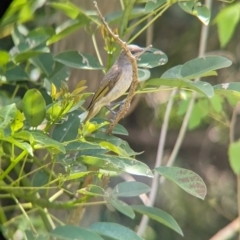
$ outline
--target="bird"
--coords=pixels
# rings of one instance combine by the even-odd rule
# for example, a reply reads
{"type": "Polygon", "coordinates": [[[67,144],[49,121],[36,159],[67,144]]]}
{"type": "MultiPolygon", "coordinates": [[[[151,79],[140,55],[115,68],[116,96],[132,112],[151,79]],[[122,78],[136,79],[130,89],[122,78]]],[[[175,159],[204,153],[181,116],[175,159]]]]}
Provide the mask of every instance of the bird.
{"type": "MultiPolygon", "coordinates": [[[[115,62],[106,74],[102,80],[89,105],[87,108],[87,113],[86,117],[84,121],[85,123],[95,116],[100,110],[104,106],[108,106],[111,102],[115,100],[124,94],[129,88],[132,82],[132,73],[133,75],[132,65],[129,58],[124,50],[122,50],[119,56],[115,62]]],[[[145,51],[144,48],[140,47],[136,45],[128,45],[127,47],[133,56],[136,57],[140,55],[141,53],[145,51]]]]}

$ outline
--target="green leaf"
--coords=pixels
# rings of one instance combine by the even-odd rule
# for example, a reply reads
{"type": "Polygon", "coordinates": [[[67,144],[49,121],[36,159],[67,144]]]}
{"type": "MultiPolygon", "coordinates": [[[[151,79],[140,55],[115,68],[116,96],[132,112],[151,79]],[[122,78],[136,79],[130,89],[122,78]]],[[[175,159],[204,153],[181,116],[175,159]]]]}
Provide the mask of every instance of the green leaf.
{"type": "MultiPolygon", "coordinates": [[[[106,22],[109,24],[115,24],[120,22],[121,20],[122,22],[123,11],[117,11],[106,15],[105,18],[106,22]]],[[[143,8],[137,7],[139,8],[133,8],[131,11],[131,15],[130,13],[129,20],[131,20],[137,18],[146,14],[145,9],[143,8]]]]}
{"type": "Polygon", "coordinates": [[[54,67],[53,71],[48,78],[48,80],[52,83],[58,88],[60,88],[62,83],[62,81],[67,81],[70,75],[70,69],[66,66],[63,64],[56,62],[54,67]]]}
{"type": "Polygon", "coordinates": [[[23,105],[23,111],[26,119],[31,126],[36,127],[40,124],[41,124],[46,114],[46,104],[44,99],[40,92],[36,89],[29,89],[25,94],[22,101],[23,105]]]}
{"type": "Polygon", "coordinates": [[[54,43],[66,37],[74,32],[78,30],[82,27],[88,25],[90,22],[88,18],[83,15],[81,15],[76,18],[77,19],[70,19],[65,22],[56,28],[56,34],[54,35],[47,41],[47,45],[53,44],[54,43]]]}
{"type": "Polygon", "coordinates": [[[135,211],[142,214],[146,215],[150,218],[155,220],[170,228],[181,235],[182,237],[183,235],[183,233],[181,229],[173,217],[164,211],[161,210],[157,208],[140,205],[131,205],[131,206],[133,209],[135,211]]]}
{"type": "Polygon", "coordinates": [[[239,99],[240,99],[240,83],[238,82],[234,82],[230,83],[224,83],[213,86],[215,93],[218,94],[223,95],[227,97],[233,97],[239,99]]]}
{"type": "Polygon", "coordinates": [[[38,29],[36,29],[28,34],[24,39],[24,42],[21,42],[11,50],[11,52],[16,62],[20,62],[28,59],[29,58],[37,55],[44,52],[49,52],[49,48],[45,46],[46,39],[47,40],[50,36],[50,35],[41,29],[38,32],[38,29]]]}
{"type": "Polygon", "coordinates": [[[74,51],[67,51],[69,52],[64,52],[59,54],[54,57],[55,60],[70,67],[80,69],[87,69],[94,70],[103,69],[103,68],[96,59],[92,56],[88,54],[78,53],[80,52],[74,51]]]}
{"type": "Polygon", "coordinates": [[[192,79],[198,77],[207,72],[227,67],[231,65],[232,63],[231,61],[224,57],[218,56],[206,56],[208,57],[198,58],[194,59],[185,63],[182,67],[181,72],[181,76],[184,78],[188,78],[192,79]]]}
{"type": "Polygon", "coordinates": [[[193,14],[198,17],[198,18],[203,24],[208,25],[210,21],[211,16],[211,12],[210,11],[205,5],[203,5],[199,2],[194,5],[194,9],[193,14]]]}
{"type": "Polygon", "coordinates": [[[199,18],[200,21],[206,25],[208,25],[210,20],[211,14],[209,10],[206,6],[201,4],[200,2],[190,1],[185,1],[183,2],[178,2],[178,5],[186,12],[199,18]]]}
{"type": "Polygon", "coordinates": [[[236,3],[223,8],[218,14],[214,21],[215,24],[216,22],[218,29],[218,34],[220,42],[222,48],[226,46],[232,37],[238,24],[240,20],[240,3],[236,3]]]}
{"type": "Polygon", "coordinates": [[[127,152],[128,156],[134,156],[142,154],[144,152],[135,152],[129,145],[127,141],[122,140],[121,144],[120,145],[121,149],[122,148],[127,152]]]}
{"type": "MultiPolygon", "coordinates": [[[[122,126],[123,125],[117,124],[113,130],[113,132],[111,133],[116,134],[128,136],[129,135],[127,129],[122,126]]],[[[108,122],[111,123],[105,119],[100,118],[96,117],[95,119],[94,117],[94,122],[98,122],[96,123],[100,124],[104,122],[108,122]]],[[[109,125],[104,125],[104,126],[100,128],[100,132],[101,130],[104,134],[105,133],[107,128],[108,128],[109,125]]]]}
{"type": "Polygon", "coordinates": [[[81,188],[83,189],[78,190],[79,193],[90,196],[93,196],[98,197],[96,196],[107,197],[108,195],[109,194],[105,192],[104,189],[96,185],[89,184],[86,188],[81,188]]]}
{"type": "Polygon", "coordinates": [[[145,184],[140,182],[133,181],[131,182],[123,182],[116,185],[113,190],[112,194],[118,197],[129,197],[138,196],[142,194],[146,193],[150,191],[150,187],[149,186],[145,184]]]}
{"type": "Polygon", "coordinates": [[[154,11],[154,10],[163,5],[166,1],[167,0],[150,0],[146,3],[145,8],[145,12],[148,12],[146,13],[150,12],[154,11]]]}
{"type": "Polygon", "coordinates": [[[83,156],[81,157],[81,161],[87,164],[95,166],[103,169],[110,170],[115,170],[127,172],[131,174],[149,177],[153,177],[153,175],[151,171],[146,164],[143,163],[132,158],[126,158],[113,156],[107,155],[102,155],[100,154],[96,156],[83,156]]]}
{"type": "Polygon", "coordinates": [[[127,157],[128,157],[128,155],[126,151],[120,147],[116,146],[115,145],[105,141],[104,142],[100,142],[99,145],[104,148],[109,150],[109,152],[113,152],[120,156],[127,157]]]}
{"type": "Polygon", "coordinates": [[[18,132],[13,135],[14,138],[18,138],[23,140],[28,141],[32,144],[34,143],[34,138],[31,133],[30,131],[24,130],[19,132],[18,132]]]}
{"type": "Polygon", "coordinates": [[[17,54],[14,58],[15,62],[20,63],[18,62],[22,62],[28,60],[33,57],[37,56],[43,53],[47,53],[49,52],[49,48],[44,46],[43,47],[35,51],[29,51],[22,53],[17,54]]]}
{"type": "Polygon", "coordinates": [[[9,137],[3,139],[3,140],[13,144],[14,145],[15,145],[19,148],[24,150],[29,154],[32,156],[33,156],[33,150],[31,146],[31,145],[26,142],[19,141],[19,140],[14,138],[10,136],[7,136],[9,137]]]}
{"type": "Polygon", "coordinates": [[[138,68],[138,78],[139,82],[141,82],[145,81],[149,79],[151,75],[151,72],[150,71],[146,69],[142,69],[138,68]]]}
{"type": "Polygon", "coordinates": [[[60,10],[67,16],[73,19],[75,19],[81,17],[86,21],[98,23],[96,24],[100,25],[97,18],[97,14],[94,12],[87,12],[70,2],[51,2],[47,4],[51,5],[50,6],[58,10],[60,10]]]}
{"type": "Polygon", "coordinates": [[[195,1],[181,1],[183,2],[178,2],[178,5],[186,12],[190,14],[192,14],[195,3],[195,1]]]}
{"type": "Polygon", "coordinates": [[[167,63],[168,59],[166,54],[161,51],[161,50],[153,48],[151,48],[148,50],[152,52],[146,52],[140,56],[137,62],[138,67],[151,68],[158,67],[156,66],[161,66],[167,63]]]}
{"type": "Polygon", "coordinates": [[[48,5],[58,10],[61,10],[64,14],[73,19],[74,19],[78,16],[80,12],[78,8],[76,6],[69,2],[51,2],[49,3],[48,4],[48,5]]]}
{"type": "Polygon", "coordinates": [[[202,119],[208,114],[209,106],[209,104],[207,100],[206,99],[202,99],[197,102],[192,111],[192,113],[189,120],[188,127],[191,130],[197,127],[201,124],[202,119]]]}
{"type": "Polygon", "coordinates": [[[71,240],[94,240],[104,240],[99,235],[90,230],[85,229],[78,227],[69,225],[65,225],[63,226],[59,226],[52,230],[51,230],[49,234],[53,237],[58,239],[71,240]]]}
{"type": "Polygon", "coordinates": [[[91,225],[89,229],[101,235],[111,238],[115,240],[144,240],[136,234],[136,233],[129,229],[119,224],[113,223],[101,222],[97,222],[99,223],[93,223],[95,224],[91,225]]]}
{"type": "Polygon", "coordinates": [[[23,68],[14,64],[12,63],[14,62],[9,62],[6,66],[6,71],[3,71],[3,69],[0,69],[0,74],[4,76],[0,76],[0,81],[6,81],[10,82],[17,81],[29,80],[29,76],[27,74],[23,69],[23,68]],[[3,79],[6,78],[6,80],[3,79]]]}
{"type": "Polygon", "coordinates": [[[53,57],[51,53],[43,53],[31,59],[31,62],[37,67],[45,74],[48,76],[53,72],[54,66],[54,62],[53,57]]]}
{"type": "Polygon", "coordinates": [[[65,176],[65,180],[77,180],[82,178],[91,173],[90,171],[87,171],[83,172],[78,172],[72,173],[69,175],[65,176]]]}
{"type": "Polygon", "coordinates": [[[80,113],[82,113],[83,112],[78,110],[69,114],[68,113],[64,119],[63,119],[61,124],[57,124],[54,129],[52,134],[52,138],[60,142],[68,141],[72,140],[76,138],[78,134],[78,129],[80,125],[79,117],[78,117],[80,113]]]}
{"type": "Polygon", "coordinates": [[[0,109],[0,129],[4,129],[12,123],[13,123],[15,118],[17,114],[17,109],[15,103],[10,105],[5,106],[0,109]]]}
{"type": "Polygon", "coordinates": [[[30,132],[33,138],[35,143],[34,148],[37,149],[47,148],[50,152],[55,153],[59,152],[66,153],[66,151],[64,145],[59,142],[54,140],[50,138],[46,135],[41,132],[33,131],[31,132],[30,132]]]}
{"type": "Polygon", "coordinates": [[[233,171],[237,176],[240,172],[240,141],[236,142],[234,142],[230,144],[228,152],[230,164],[233,171]]]}
{"type": "Polygon", "coordinates": [[[32,186],[35,187],[39,187],[44,185],[48,183],[49,179],[50,176],[44,171],[40,169],[41,170],[39,170],[33,175],[32,182],[32,186]]]}
{"type": "Polygon", "coordinates": [[[223,100],[219,95],[215,94],[210,100],[211,105],[215,112],[216,111],[217,113],[221,113],[223,110],[223,106],[222,104],[223,100]]]}
{"type": "Polygon", "coordinates": [[[66,145],[66,151],[70,152],[71,151],[80,151],[92,149],[105,149],[102,147],[98,144],[97,144],[90,142],[85,142],[77,141],[75,142],[71,142],[66,145]]]}
{"type": "Polygon", "coordinates": [[[8,52],[6,51],[0,51],[0,57],[1,55],[0,60],[0,66],[4,66],[5,65],[9,62],[10,58],[10,56],[8,52]]]}
{"type": "Polygon", "coordinates": [[[111,135],[107,135],[106,133],[97,132],[92,134],[90,135],[92,136],[87,136],[87,138],[86,139],[91,142],[96,142],[98,143],[104,140],[116,145],[116,146],[120,146],[121,145],[123,140],[115,136],[111,135]]]}
{"type": "Polygon", "coordinates": [[[133,210],[129,205],[122,201],[117,199],[117,198],[112,197],[112,199],[111,197],[108,201],[108,203],[111,205],[120,212],[125,215],[132,219],[136,218],[135,217],[135,214],[133,210]]]}
{"type": "Polygon", "coordinates": [[[214,95],[213,87],[209,84],[210,83],[200,81],[194,82],[187,79],[171,79],[157,78],[155,79],[151,79],[146,82],[146,85],[149,86],[154,86],[158,87],[163,86],[168,86],[182,88],[188,88],[203,94],[210,98],[214,95]]]}
{"type": "Polygon", "coordinates": [[[207,191],[206,186],[201,177],[192,171],[186,169],[175,167],[159,167],[154,169],[156,171],[163,176],[171,181],[175,183],[179,186],[184,190],[190,194],[201,199],[204,199],[206,195],[207,191]]]}

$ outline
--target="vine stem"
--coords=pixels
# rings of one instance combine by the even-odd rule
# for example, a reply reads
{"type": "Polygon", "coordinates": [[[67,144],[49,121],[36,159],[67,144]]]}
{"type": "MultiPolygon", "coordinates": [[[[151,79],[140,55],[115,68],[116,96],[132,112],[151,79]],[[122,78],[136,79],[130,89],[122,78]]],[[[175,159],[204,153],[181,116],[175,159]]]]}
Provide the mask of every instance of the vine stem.
{"type": "MultiPolygon", "coordinates": [[[[193,91],[189,105],[182,124],[177,140],[175,144],[167,165],[170,166],[173,164],[177,155],[183,140],[186,132],[188,123],[194,106],[196,95],[193,91]]],[[[161,165],[166,136],[167,128],[168,127],[169,115],[172,109],[173,99],[176,94],[176,90],[173,90],[169,101],[167,105],[166,113],[165,114],[161,132],[160,135],[158,148],[155,167],[157,167],[161,165]]],[[[199,46],[199,51],[198,56],[201,57],[203,56],[206,50],[207,41],[209,26],[202,25],[201,34],[199,46]]],[[[159,174],[155,173],[152,183],[151,190],[149,197],[150,202],[149,206],[153,206],[156,198],[158,187],[158,175],[159,174]]],[[[147,216],[143,216],[139,225],[138,231],[138,235],[141,236],[145,231],[148,224],[149,219],[147,216]]],[[[205,4],[211,12],[212,0],[205,0],[205,4]]],[[[198,81],[199,79],[194,80],[198,81]]]]}

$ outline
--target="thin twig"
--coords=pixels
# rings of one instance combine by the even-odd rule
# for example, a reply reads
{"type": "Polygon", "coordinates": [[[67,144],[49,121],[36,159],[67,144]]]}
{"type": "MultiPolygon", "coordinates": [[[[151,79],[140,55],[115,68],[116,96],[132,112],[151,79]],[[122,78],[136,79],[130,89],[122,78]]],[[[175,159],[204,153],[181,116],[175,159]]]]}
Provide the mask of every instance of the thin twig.
{"type": "MultiPolygon", "coordinates": [[[[163,123],[159,139],[158,146],[158,150],[156,160],[155,167],[157,167],[161,166],[162,162],[164,148],[166,137],[168,126],[169,119],[173,103],[173,99],[178,89],[174,89],[171,94],[170,99],[168,102],[166,110],[164,117],[163,123]]],[[[151,187],[151,191],[149,197],[149,202],[148,206],[153,206],[156,198],[159,182],[159,175],[155,172],[151,187]]],[[[137,234],[140,236],[144,233],[146,228],[148,224],[149,218],[145,215],[144,215],[141,220],[138,230],[137,234]]]]}
{"type": "Polygon", "coordinates": [[[114,34],[108,25],[101,13],[99,9],[96,1],[94,1],[94,5],[99,15],[99,17],[108,33],[112,36],[114,40],[118,43],[125,52],[129,59],[131,63],[133,71],[132,79],[132,83],[127,97],[126,100],[117,115],[113,122],[110,124],[106,132],[107,134],[111,134],[115,126],[119,121],[124,116],[128,109],[131,101],[134,95],[138,82],[138,72],[137,67],[136,58],[132,55],[127,46],[127,43],[122,41],[119,37],[118,35],[114,34]]]}
{"type": "Polygon", "coordinates": [[[229,239],[233,237],[237,231],[239,231],[240,226],[239,221],[240,223],[240,218],[237,218],[234,220],[229,224],[217,232],[214,236],[209,239],[210,240],[224,240],[229,239]]]}

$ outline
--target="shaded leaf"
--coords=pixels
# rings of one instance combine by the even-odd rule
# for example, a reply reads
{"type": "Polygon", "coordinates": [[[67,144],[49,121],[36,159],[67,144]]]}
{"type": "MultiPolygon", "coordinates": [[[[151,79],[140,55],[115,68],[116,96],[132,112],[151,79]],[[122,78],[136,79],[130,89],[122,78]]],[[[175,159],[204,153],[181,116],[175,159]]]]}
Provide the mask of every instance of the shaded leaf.
{"type": "Polygon", "coordinates": [[[39,170],[33,175],[32,182],[32,186],[37,187],[43,186],[44,185],[48,183],[49,179],[50,176],[44,171],[40,169],[41,170],[39,170]]]}
{"type": "Polygon", "coordinates": [[[18,66],[14,64],[12,63],[14,62],[9,62],[6,66],[6,71],[3,71],[3,69],[0,69],[0,73],[4,76],[0,76],[0,80],[5,81],[4,78],[5,77],[8,82],[18,81],[29,80],[29,77],[22,67],[18,66]]]}
{"type": "Polygon", "coordinates": [[[61,152],[66,153],[64,145],[59,142],[54,140],[50,138],[46,135],[41,132],[34,131],[30,132],[30,133],[34,140],[35,145],[34,146],[35,150],[36,149],[46,148],[53,153],[61,152]]]}
{"type": "Polygon", "coordinates": [[[70,71],[69,67],[66,66],[60,63],[56,62],[54,66],[53,72],[52,72],[48,78],[51,84],[52,83],[58,88],[60,88],[61,87],[62,81],[67,81],[70,75],[70,71]]]}
{"type": "Polygon", "coordinates": [[[207,191],[206,186],[201,177],[192,171],[186,169],[175,167],[159,167],[154,169],[156,171],[163,176],[169,180],[175,183],[179,186],[184,190],[190,194],[201,199],[204,199],[206,195],[207,191]]]}
{"type": "Polygon", "coordinates": [[[182,2],[178,2],[179,6],[186,12],[199,18],[200,21],[206,25],[208,25],[210,20],[211,14],[209,10],[206,6],[201,4],[200,2],[190,1],[184,1],[182,2]]]}
{"type": "Polygon", "coordinates": [[[140,67],[149,68],[153,68],[159,66],[161,66],[167,63],[168,59],[166,54],[160,50],[159,49],[151,48],[150,48],[148,52],[146,52],[140,56],[138,60],[137,61],[137,65],[140,67]],[[152,52],[149,52],[150,51],[152,52]]]}
{"type": "Polygon", "coordinates": [[[129,229],[119,224],[113,223],[102,222],[98,222],[93,224],[92,224],[89,229],[90,229],[101,235],[108,237],[115,240],[144,240],[136,234],[136,233],[129,229]]]}
{"type": "Polygon", "coordinates": [[[146,164],[143,163],[132,158],[126,158],[114,156],[106,155],[102,155],[100,154],[96,156],[83,156],[81,157],[81,161],[87,164],[95,166],[104,169],[108,170],[121,171],[127,172],[131,174],[144,176],[149,177],[153,177],[153,175],[151,171],[146,164]]]}
{"type": "Polygon", "coordinates": [[[50,75],[54,68],[54,62],[53,57],[51,53],[43,53],[31,59],[31,62],[37,67],[45,74],[48,76],[49,75],[50,75]]]}
{"type": "Polygon", "coordinates": [[[151,79],[146,82],[146,85],[149,86],[158,86],[156,87],[164,86],[168,86],[182,88],[188,88],[203,94],[210,98],[214,95],[214,91],[212,86],[210,84],[206,82],[200,81],[195,82],[187,79],[171,79],[158,78],[154,79],[151,79]]]}
{"type": "Polygon", "coordinates": [[[142,205],[131,205],[132,209],[137,212],[148,216],[148,217],[157,221],[170,228],[181,235],[182,237],[183,235],[183,233],[181,229],[173,217],[164,211],[163,211],[160,209],[152,207],[150,207],[142,205]]]}
{"type": "Polygon", "coordinates": [[[112,194],[118,197],[129,197],[138,196],[142,194],[146,193],[150,191],[150,187],[147,185],[143,183],[134,181],[129,181],[131,182],[123,182],[116,185],[113,190],[112,194]]]}
{"type": "Polygon", "coordinates": [[[231,65],[232,63],[231,61],[224,57],[220,56],[206,56],[208,57],[201,58],[197,58],[187,62],[182,66],[181,72],[181,76],[184,78],[194,78],[199,77],[199,75],[215,70],[227,67],[231,65]]]}
{"type": "Polygon", "coordinates": [[[165,0],[150,0],[146,3],[145,7],[145,11],[148,12],[146,13],[154,11],[156,9],[162,5],[167,1],[165,0]]]}
{"type": "Polygon", "coordinates": [[[61,124],[56,125],[54,129],[52,134],[52,138],[60,142],[62,142],[72,140],[76,138],[78,134],[78,129],[80,125],[79,117],[78,116],[83,112],[78,110],[76,111],[75,111],[66,115],[61,124]]]}
{"type": "Polygon", "coordinates": [[[129,205],[122,201],[116,198],[113,198],[113,197],[108,200],[108,203],[120,212],[125,215],[132,219],[136,218],[135,217],[135,214],[133,210],[129,205]]]}
{"type": "Polygon", "coordinates": [[[70,67],[80,69],[89,69],[94,70],[94,69],[98,70],[99,69],[103,69],[103,68],[96,59],[92,56],[88,54],[78,53],[80,52],[74,51],[67,51],[69,52],[64,52],[59,54],[54,57],[55,60],[70,67]]]}
{"type": "Polygon", "coordinates": [[[58,239],[71,240],[94,240],[103,240],[100,236],[93,232],[93,231],[70,225],[66,225],[62,226],[59,226],[52,230],[51,230],[49,234],[53,237],[58,239]]]}

